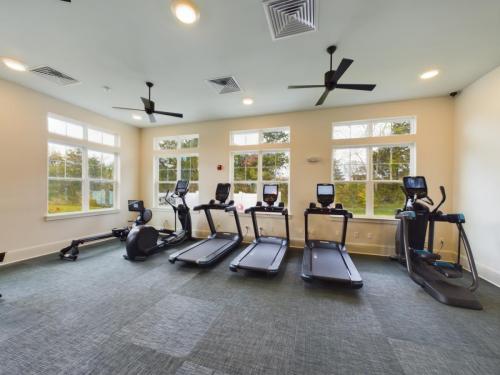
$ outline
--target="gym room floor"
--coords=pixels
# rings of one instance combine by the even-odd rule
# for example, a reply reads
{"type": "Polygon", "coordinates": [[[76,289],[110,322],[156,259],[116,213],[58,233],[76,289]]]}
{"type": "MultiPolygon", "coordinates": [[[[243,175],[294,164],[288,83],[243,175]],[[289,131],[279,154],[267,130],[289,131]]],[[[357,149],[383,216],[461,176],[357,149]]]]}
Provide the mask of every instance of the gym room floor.
{"type": "Polygon", "coordinates": [[[78,262],[62,262],[53,255],[6,267],[0,275],[0,284],[7,295],[0,302],[0,374],[349,374],[498,374],[500,367],[500,290],[482,280],[477,295],[485,310],[477,311],[455,308],[438,303],[412,282],[402,267],[383,257],[352,256],[365,282],[361,290],[349,290],[329,285],[305,284],[299,276],[301,251],[290,250],[283,272],[275,277],[229,272],[228,265],[237,250],[213,268],[201,269],[180,264],[168,264],[168,253],[159,254],[142,263],[132,263],[120,259],[124,251],[120,243],[112,242],[84,250],[78,262]]]}

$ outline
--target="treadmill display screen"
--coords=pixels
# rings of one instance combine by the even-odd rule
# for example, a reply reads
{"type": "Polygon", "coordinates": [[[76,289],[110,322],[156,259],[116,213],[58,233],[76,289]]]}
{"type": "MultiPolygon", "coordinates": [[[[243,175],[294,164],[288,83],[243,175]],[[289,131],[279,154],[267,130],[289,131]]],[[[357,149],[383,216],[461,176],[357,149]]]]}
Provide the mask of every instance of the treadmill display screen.
{"type": "Polygon", "coordinates": [[[278,185],[264,185],[264,195],[278,195],[278,185]]]}
{"type": "Polygon", "coordinates": [[[224,203],[228,198],[230,193],[231,185],[232,184],[226,183],[220,183],[217,185],[216,192],[216,200],[222,203],[224,203]]]}
{"type": "Polygon", "coordinates": [[[334,186],[330,184],[328,185],[318,185],[317,188],[317,195],[323,195],[330,196],[334,195],[334,186]]]}

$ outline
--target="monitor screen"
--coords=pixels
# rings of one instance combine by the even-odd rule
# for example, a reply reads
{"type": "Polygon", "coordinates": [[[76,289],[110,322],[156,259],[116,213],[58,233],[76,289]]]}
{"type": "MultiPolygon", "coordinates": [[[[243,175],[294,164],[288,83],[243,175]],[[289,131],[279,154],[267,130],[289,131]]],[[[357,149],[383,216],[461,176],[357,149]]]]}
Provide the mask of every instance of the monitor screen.
{"type": "Polygon", "coordinates": [[[410,189],[418,189],[418,190],[427,188],[425,178],[421,176],[417,176],[419,177],[405,177],[404,182],[405,188],[410,189]]]}
{"type": "Polygon", "coordinates": [[[264,195],[278,195],[278,185],[264,185],[264,195]]]}
{"type": "Polygon", "coordinates": [[[134,212],[140,212],[144,211],[144,204],[142,200],[129,200],[128,203],[128,207],[129,211],[134,212]]]}
{"type": "Polygon", "coordinates": [[[331,184],[326,184],[324,185],[318,185],[317,188],[317,195],[327,195],[329,196],[334,195],[334,186],[331,184]]]}
{"type": "Polygon", "coordinates": [[[178,180],[175,188],[175,192],[178,194],[181,193],[181,194],[186,192],[188,188],[189,184],[189,181],[185,180],[178,180]]]}

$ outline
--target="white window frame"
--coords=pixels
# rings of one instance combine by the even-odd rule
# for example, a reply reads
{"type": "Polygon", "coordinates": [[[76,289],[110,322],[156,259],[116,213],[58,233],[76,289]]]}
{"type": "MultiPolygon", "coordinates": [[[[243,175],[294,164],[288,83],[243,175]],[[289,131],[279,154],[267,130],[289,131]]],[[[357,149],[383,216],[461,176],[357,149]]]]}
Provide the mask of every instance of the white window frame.
{"type": "Polygon", "coordinates": [[[335,122],[332,124],[332,128],[331,139],[335,141],[346,141],[358,139],[371,138],[376,138],[387,139],[388,137],[411,136],[416,134],[417,130],[417,125],[416,116],[401,116],[397,117],[390,117],[370,119],[350,121],[335,122]],[[375,124],[381,122],[388,122],[390,121],[396,122],[399,121],[409,121],[411,126],[411,131],[407,134],[393,134],[385,136],[373,136],[373,129],[375,124]],[[359,125],[362,124],[368,124],[368,133],[366,137],[348,138],[335,138],[334,135],[335,131],[335,127],[344,126],[359,125]]]}
{"type": "MultiPolygon", "coordinates": [[[[291,197],[291,166],[292,162],[291,157],[291,152],[289,148],[277,149],[270,149],[234,150],[230,152],[230,173],[229,180],[232,185],[237,184],[257,184],[257,201],[262,201],[263,197],[263,184],[288,184],[288,205],[287,207],[290,211],[291,197]],[[284,152],[288,153],[289,163],[289,175],[287,181],[264,181],[262,177],[262,155],[269,153],[278,153],[280,152],[284,152]],[[257,175],[257,180],[243,180],[234,181],[234,156],[239,154],[258,154],[257,175]]],[[[231,195],[234,199],[234,189],[232,189],[231,195]]]]}
{"type": "Polygon", "coordinates": [[[115,212],[120,209],[119,204],[119,180],[120,172],[119,153],[108,150],[95,149],[95,147],[82,145],[49,138],[47,142],[47,196],[46,217],[50,218],[70,216],[81,216],[87,214],[94,214],[110,212],[115,212]],[[49,182],[54,180],[73,181],[81,181],[82,185],[82,210],[78,211],[59,213],[49,213],[49,201],[48,197],[49,193],[49,182]],[[81,149],[82,153],[82,178],[72,178],[50,177],[49,156],[49,144],[53,144],[81,149]],[[88,164],[88,152],[90,151],[111,154],[115,155],[114,156],[113,180],[103,180],[91,178],[89,177],[88,164]],[[114,184],[113,207],[109,208],[95,209],[90,210],[89,198],[90,190],[90,181],[95,182],[111,182],[114,184]]]}
{"type": "Polygon", "coordinates": [[[47,113],[47,128],[46,153],[47,183],[46,210],[45,219],[50,220],[61,219],[74,217],[98,215],[102,214],[119,212],[120,208],[120,154],[119,149],[120,139],[119,135],[108,130],[98,128],[83,122],[52,113],[47,113]],[[48,148],[50,143],[70,147],[80,148],[82,152],[82,211],[58,213],[49,213],[49,181],[58,179],[63,180],[81,180],[52,177],[49,176],[49,152],[48,148]],[[113,208],[94,209],[90,210],[89,205],[90,181],[88,173],[88,150],[105,153],[114,154],[114,180],[113,208]],[[49,119],[52,118],[83,127],[83,139],[76,138],[51,132],[49,130],[49,119]],[[100,143],[96,143],[88,141],[88,128],[110,134],[115,137],[115,146],[111,146],[100,143]]]}
{"type": "Polygon", "coordinates": [[[402,183],[402,180],[377,180],[373,179],[373,148],[380,147],[410,147],[410,163],[409,167],[411,176],[416,174],[416,142],[402,142],[400,143],[387,143],[365,144],[354,144],[333,146],[331,155],[330,178],[333,184],[340,183],[366,183],[366,201],[365,214],[360,216],[366,218],[383,218],[386,216],[374,214],[374,187],[375,183],[402,183]],[[367,149],[367,180],[361,180],[339,181],[334,179],[334,154],[336,150],[347,149],[367,149]]]}
{"type": "MultiPolygon", "coordinates": [[[[171,183],[175,185],[176,182],[181,179],[181,159],[184,157],[198,157],[198,176],[200,172],[200,157],[198,153],[164,153],[154,156],[154,164],[153,168],[154,172],[154,190],[153,194],[154,200],[154,205],[153,205],[155,209],[164,209],[168,210],[172,208],[168,205],[164,206],[160,206],[159,201],[159,187],[160,183],[171,183]],[[175,158],[177,167],[176,169],[177,179],[174,181],[160,181],[159,176],[159,158],[175,158]]],[[[197,193],[188,192],[188,196],[196,194],[200,195],[199,194],[200,188],[199,181],[191,181],[190,179],[189,184],[198,184],[198,189],[197,193]]],[[[166,149],[161,151],[167,151],[166,149]]]]}
{"type": "Polygon", "coordinates": [[[188,134],[184,135],[177,135],[171,136],[155,137],[153,140],[153,149],[156,151],[168,152],[177,151],[184,151],[195,150],[200,147],[200,138],[199,134],[188,134]],[[176,149],[163,149],[159,147],[160,141],[171,140],[176,141],[177,145],[176,149]],[[181,142],[186,139],[197,139],[198,143],[197,147],[185,148],[181,148],[181,142]]]}
{"type": "Polygon", "coordinates": [[[230,146],[239,147],[253,147],[261,145],[271,145],[275,146],[280,145],[289,145],[291,142],[291,131],[290,127],[284,126],[282,127],[265,128],[259,129],[254,129],[240,130],[230,131],[230,138],[229,142],[230,146]],[[264,133],[272,132],[275,131],[287,131],[288,133],[289,141],[286,143],[270,143],[264,142],[264,133]],[[249,134],[252,133],[258,133],[258,143],[256,144],[241,145],[234,143],[234,135],[243,134],[249,134]]]}

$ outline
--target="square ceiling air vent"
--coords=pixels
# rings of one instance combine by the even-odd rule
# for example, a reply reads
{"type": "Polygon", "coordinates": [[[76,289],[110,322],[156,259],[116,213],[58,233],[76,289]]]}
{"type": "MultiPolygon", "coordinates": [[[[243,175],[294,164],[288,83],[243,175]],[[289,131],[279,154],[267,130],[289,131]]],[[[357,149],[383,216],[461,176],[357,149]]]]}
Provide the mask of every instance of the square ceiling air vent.
{"type": "Polygon", "coordinates": [[[237,82],[235,78],[231,76],[223,77],[211,79],[207,80],[207,83],[219,94],[225,94],[230,93],[237,92],[241,91],[241,89],[237,82]]]}
{"type": "Polygon", "coordinates": [[[36,68],[29,70],[33,73],[61,86],[66,86],[75,84],[79,83],[79,81],[65,74],[50,67],[46,66],[36,68]]]}
{"type": "Polygon", "coordinates": [[[263,4],[273,40],[275,40],[291,36],[317,30],[318,26],[318,13],[317,0],[264,0],[263,4]]]}

